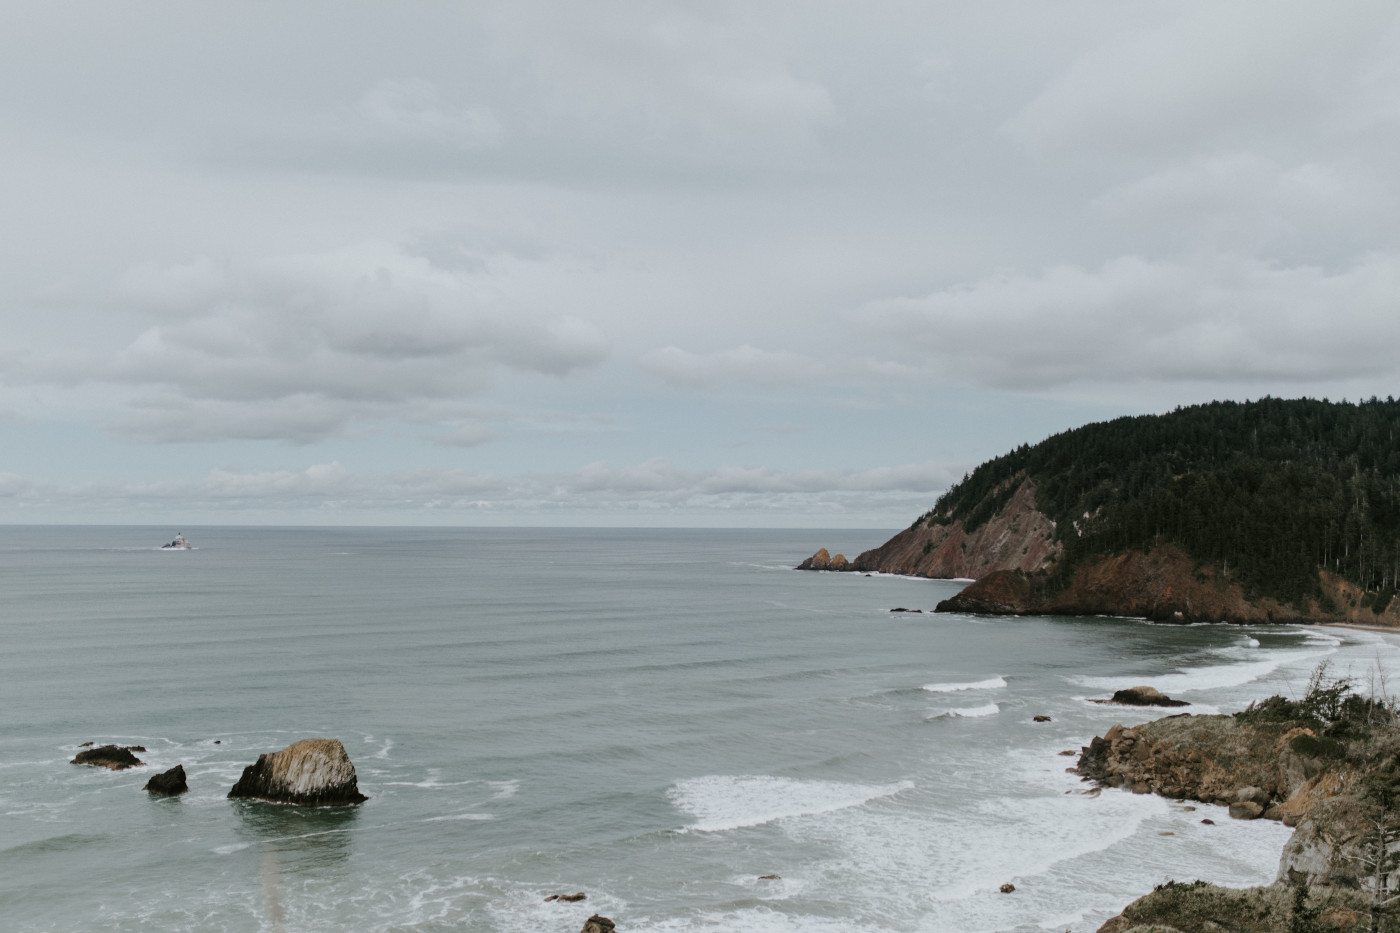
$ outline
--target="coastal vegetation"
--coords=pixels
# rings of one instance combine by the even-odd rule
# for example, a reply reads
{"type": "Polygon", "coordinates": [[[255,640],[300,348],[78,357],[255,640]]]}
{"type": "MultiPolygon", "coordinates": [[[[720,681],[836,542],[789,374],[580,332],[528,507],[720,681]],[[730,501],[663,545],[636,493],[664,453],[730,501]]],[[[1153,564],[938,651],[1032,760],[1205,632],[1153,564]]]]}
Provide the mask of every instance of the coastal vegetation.
{"type": "Polygon", "coordinates": [[[888,542],[847,561],[808,559],[803,568],[973,579],[977,582],[946,603],[946,611],[994,613],[1122,614],[1177,621],[1338,621],[1400,624],[1400,400],[1374,398],[1356,403],[1265,398],[1249,402],[1214,401],[1161,414],[1119,418],[1068,430],[983,463],[940,496],[933,507],[888,542]]]}
{"type": "Polygon", "coordinates": [[[1321,569],[1359,586],[1369,605],[1381,613],[1396,595],[1400,559],[1400,401],[1373,399],[1355,404],[1266,398],[1249,403],[1219,402],[1181,408],[1160,416],[1127,417],[1079,427],[987,461],[950,489],[913,525],[962,523],[971,534],[1006,505],[1022,476],[1034,481],[1036,507],[1055,523],[1055,539],[1064,548],[1054,573],[1063,582],[1074,567],[1093,556],[1171,544],[1243,587],[1247,598],[1269,595],[1302,608],[1307,600],[1331,598],[1318,583],[1321,569]]]}

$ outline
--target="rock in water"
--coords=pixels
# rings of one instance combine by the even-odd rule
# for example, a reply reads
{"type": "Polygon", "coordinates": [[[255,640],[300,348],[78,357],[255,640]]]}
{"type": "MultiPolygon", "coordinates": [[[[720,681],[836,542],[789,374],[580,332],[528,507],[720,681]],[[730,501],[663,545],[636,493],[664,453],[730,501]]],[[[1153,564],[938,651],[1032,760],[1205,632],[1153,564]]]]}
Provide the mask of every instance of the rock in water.
{"type": "Polygon", "coordinates": [[[581,933],[613,933],[616,928],[615,924],[611,919],[595,914],[588,918],[583,927],[581,933]]]}
{"type": "Polygon", "coordinates": [[[1178,707],[1191,705],[1185,701],[1172,699],[1154,688],[1149,686],[1138,686],[1116,691],[1110,702],[1127,705],[1146,706],[1178,707]]]}
{"type": "Polygon", "coordinates": [[[145,765],[129,749],[113,745],[106,745],[81,752],[70,762],[76,764],[86,764],[104,767],[114,770],[118,770],[145,765]]]}
{"type": "Polygon", "coordinates": [[[143,788],[150,793],[158,795],[173,796],[185,793],[188,789],[186,774],[182,765],[176,765],[175,767],[161,774],[153,776],[143,788]]]}
{"type": "Polygon", "coordinates": [[[279,752],[262,754],[256,763],[245,768],[242,776],[228,794],[228,798],[246,798],[306,806],[330,806],[360,803],[369,798],[358,792],[356,772],[341,742],[337,739],[313,738],[295,742],[279,752]]]}

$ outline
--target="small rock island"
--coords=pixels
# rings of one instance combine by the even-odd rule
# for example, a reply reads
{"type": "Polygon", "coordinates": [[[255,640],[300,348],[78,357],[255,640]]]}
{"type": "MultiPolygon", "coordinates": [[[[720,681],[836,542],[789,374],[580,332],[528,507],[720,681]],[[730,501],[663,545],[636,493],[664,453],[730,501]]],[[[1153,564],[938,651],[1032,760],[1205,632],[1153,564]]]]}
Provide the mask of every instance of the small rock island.
{"type": "Polygon", "coordinates": [[[228,798],[241,798],[305,806],[337,806],[361,803],[369,798],[359,792],[355,769],[343,745],[338,739],[311,738],[295,742],[278,752],[262,754],[255,763],[246,767],[240,779],[228,793],[228,798]]]}

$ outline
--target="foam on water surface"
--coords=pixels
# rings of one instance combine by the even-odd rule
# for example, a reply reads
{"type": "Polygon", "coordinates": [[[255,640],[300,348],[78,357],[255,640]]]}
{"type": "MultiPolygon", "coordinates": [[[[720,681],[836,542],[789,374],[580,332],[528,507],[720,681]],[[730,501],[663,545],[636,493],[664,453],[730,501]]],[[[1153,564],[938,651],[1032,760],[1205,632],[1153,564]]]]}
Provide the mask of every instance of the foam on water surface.
{"type": "Polygon", "coordinates": [[[737,776],[727,775],[710,775],[677,782],[666,794],[674,806],[697,820],[686,828],[701,832],[720,832],[762,825],[773,821],[796,817],[813,816],[864,804],[878,798],[890,796],[913,787],[909,782],[874,785],[866,785],[824,781],[807,781],[764,775],[737,776]]]}
{"type": "Polygon", "coordinates": [[[934,693],[942,693],[979,690],[999,689],[1007,687],[1007,681],[1000,676],[976,681],[966,682],[934,683],[924,685],[922,689],[934,693]]]}

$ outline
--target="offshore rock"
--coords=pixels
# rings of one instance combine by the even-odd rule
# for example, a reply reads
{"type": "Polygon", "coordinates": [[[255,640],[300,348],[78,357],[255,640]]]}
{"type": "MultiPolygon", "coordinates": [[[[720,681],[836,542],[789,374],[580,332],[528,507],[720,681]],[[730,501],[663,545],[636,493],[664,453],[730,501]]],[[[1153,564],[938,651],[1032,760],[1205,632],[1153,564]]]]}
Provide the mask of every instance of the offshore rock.
{"type": "Polygon", "coordinates": [[[262,754],[256,763],[245,768],[241,777],[228,794],[228,798],[244,798],[307,806],[329,806],[355,804],[369,799],[358,791],[356,772],[342,743],[338,739],[312,738],[295,742],[278,752],[262,754]]]}
{"type": "Polygon", "coordinates": [[[188,788],[186,774],[182,765],[176,765],[175,767],[151,778],[142,789],[156,795],[175,796],[187,792],[188,788]]]}
{"type": "Polygon", "coordinates": [[[1149,686],[1137,686],[1116,691],[1111,698],[1111,702],[1124,705],[1145,706],[1178,707],[1191,705],[1185,701],[1172,699],[1154,688],[1149,686]]]}
{"type": "Polygon", "coordinates": [[[595,914],[588,918],[583,927],[581,933],[612,933],[616,928],[615,924],[611,919],[595,914]]]}
{"type": "Polygon", "coordinates": [[[107,745],[80,752],[70,762],[74,764],[85,764],[104,767],[114,770],[120,770],[145,765],[128,748],[111,745],[107,745]]]}
{"type": "Polygon", "coordinates": [[[826,548],[821,548],[811,557],[803,561],[796,569],[801,570],[814,570],[847,571],[851,569],[851,564],[843,554],[831,556],[826,548]]]}

